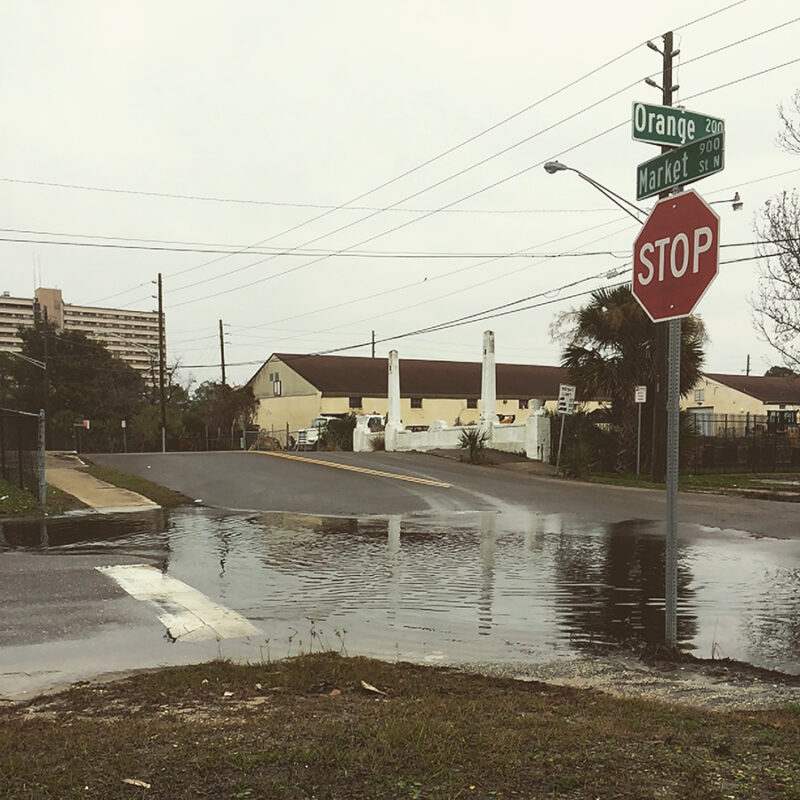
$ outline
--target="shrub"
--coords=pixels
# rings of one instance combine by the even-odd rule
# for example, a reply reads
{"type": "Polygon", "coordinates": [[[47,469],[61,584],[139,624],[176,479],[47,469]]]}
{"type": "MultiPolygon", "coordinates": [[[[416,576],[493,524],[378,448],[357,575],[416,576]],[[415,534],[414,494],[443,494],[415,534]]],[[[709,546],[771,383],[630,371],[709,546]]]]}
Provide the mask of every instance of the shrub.
{"type": "Polygon", "coordinates": [[[353,434],[356,424],[356,418],[355,414],[351,413],[347,417],[340,419],[330,419],[322,432],[320,436],[320,449],[331,451],[332,450],[353,451],[353,434]]]}
{"type": "MultiPolygon", "coordinates": [[[[617,437],[614,432],[602,428],[595,424],[588,414],[581,412],[568,416],[564,429],[564,436],[560,466],[565,475],[572,477],[584,477],[592,472],[606,472],[613,471],[617,453],[617,437]]],[[[553,451],[557,449],[561,428],[561,422],[557,417],[551,430],[553,451]]]]}
{"type": "Polygon", "coordinates": [[[373,451],[385,451],[385,437],[382,433],[381,435],[372,436],[369,441],[370,449],[373,451]]]}
{"type": "Polygon", "coordinates": [[[461,431],[459,438],[459,444],[461,448],[468,450],[468,459],[470,463],[477,464],[483,461],[485,456],[484,451],[487,438],[487,432],[475,426],[461,431]]]}

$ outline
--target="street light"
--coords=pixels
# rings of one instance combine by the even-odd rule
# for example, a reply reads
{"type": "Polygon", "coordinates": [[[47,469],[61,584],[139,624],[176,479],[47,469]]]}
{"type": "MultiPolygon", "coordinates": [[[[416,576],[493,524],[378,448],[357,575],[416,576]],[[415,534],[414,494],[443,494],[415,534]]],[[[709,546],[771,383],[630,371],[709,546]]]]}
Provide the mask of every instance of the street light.
{"type": "Polygon", "coordinates": [[[709,205],[710,204],[714,204],[731,203],[733,211],[737,211],[742,210],[743,206],[743,202],[740,197],[738,190],[732,198],[722,200],[710,201],[709,205]]]}
{"type": "Polygon", "coordinates": [[[641,224],[640,213],[646,216],[646,212],[641,209],[579,170],[568,166],[558,161],[549,161],[544,164],[544,169],[548,174],[552,174],[562,171],[572,171],[599,191],[622,210],[641,224]]]}

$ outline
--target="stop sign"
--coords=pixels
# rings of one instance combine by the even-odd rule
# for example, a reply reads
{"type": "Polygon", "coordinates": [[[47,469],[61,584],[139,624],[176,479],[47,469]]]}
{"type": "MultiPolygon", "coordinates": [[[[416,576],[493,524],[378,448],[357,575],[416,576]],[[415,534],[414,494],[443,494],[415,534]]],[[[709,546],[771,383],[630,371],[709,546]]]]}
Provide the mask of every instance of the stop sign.
{"type": "Polygon", "coordinates": [[[691,314],[700,299],[718,273],[719,217],[694,190],[688,191],[662,199],[655,205],[634,243],[632,292],[653,322],[683,317],[691,314]]]}

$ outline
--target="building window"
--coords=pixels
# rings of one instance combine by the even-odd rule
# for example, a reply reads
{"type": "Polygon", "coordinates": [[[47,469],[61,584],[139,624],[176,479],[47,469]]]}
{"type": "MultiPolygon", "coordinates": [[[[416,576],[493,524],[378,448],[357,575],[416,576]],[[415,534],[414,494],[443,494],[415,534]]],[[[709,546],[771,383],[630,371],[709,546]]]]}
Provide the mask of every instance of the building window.
{"type": "Polygon", "coordinates": [[[421,409],[423,404],[423,399],[418,397],[412,397],[410,400],[410,408],[416,408],[421,409]]]}
{"type": "Polygon", "coordinates": [[[466,407],[469,409],[477,409],[478,405],[478,402],[477,398],[468,398],[466,401],[466,407]]]}
{"type": "Polygon", "coordinates": [[[529,405],[529,403],[528,399],[519,399],[518,404],[518,408],[521,409],[528,409],[529,405]]]}
{"type": "Polygon", "coordinates": [[[358,396],[350,396],[349,399],[349,407],[352,408],[358,409],[362,408],[362,397],[358,396]]]}
{"type": "Polygon", "coordinates": [[[282,385],[281,380],[277,379],[272,382],[273,390],[273,396],[277,397],[281,396],[282,392],[282,385]]]}

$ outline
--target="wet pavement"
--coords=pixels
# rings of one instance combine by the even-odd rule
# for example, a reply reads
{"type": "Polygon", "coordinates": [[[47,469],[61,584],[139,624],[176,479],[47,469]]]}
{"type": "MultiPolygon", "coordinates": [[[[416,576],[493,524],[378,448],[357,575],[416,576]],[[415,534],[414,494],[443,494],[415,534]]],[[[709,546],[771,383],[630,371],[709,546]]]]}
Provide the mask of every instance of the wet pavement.
{"type": "MultiPolygon", "coordinates": [[[[286,513],[235,513],[198,507],[135,514],[78,516],[40,522],[20,521],[0,523],[0,697],[16,697],[119,670],[198,661],[219,656],[258,661],[319,649],[430,663],[552,664],[602,654],[637,651],[644,644],[664,641],[664,525],[652,521],[590,522],[578,516],[517,510],[351,517],[319,517],[286,513]],[[243,637],[191,640],[164,623],[165,615],[178,613],[168,599],[138,600],[99,568],[144,564],[202,594],[213,605],[239,614],[259,631],[243,637]]],[[[696,526],[679,544],[679,640],[682,648],[701,658],[731,658],[800,675],[800,540],[756,537],[741,532],[696,526]]]]}

